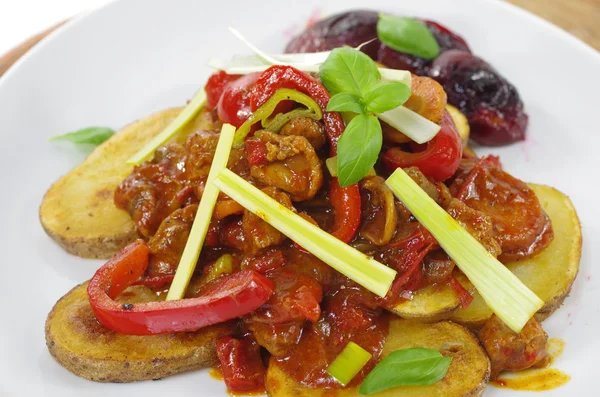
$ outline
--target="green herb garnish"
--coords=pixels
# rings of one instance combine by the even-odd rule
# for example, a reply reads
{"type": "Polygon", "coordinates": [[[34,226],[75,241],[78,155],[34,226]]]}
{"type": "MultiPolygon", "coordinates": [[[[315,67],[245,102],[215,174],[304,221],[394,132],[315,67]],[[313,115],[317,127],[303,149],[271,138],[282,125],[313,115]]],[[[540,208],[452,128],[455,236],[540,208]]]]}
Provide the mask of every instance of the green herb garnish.
{"type": "Polygon", "coordinates": [[[377,160],[380,151],[382,146],[382,130],[378,119],[371,115],[361,114],[353,118],[338,141],[338,180],[341,186],[347,186],[356,183],[366,176],[377,160]]]}
{"type": "Polygon", "coordinates": [[[61,140],[67,140],[73,143],[78,144],[89,144],[97,146],[109,139],[115,132],[113,129],[105,127],[90,127],[82,129],[62,135],[49,138],[50,141],[61,140]]]}
{"type": "Polygon", "coordinates": [[[381,75],[374,61],[365,54],[355,49],[349,48],[337,48],[332,51],[320,68],[320,79],[327,89],[333,95],[327,107],[327,111],[349,112],[358,114],[348,124],[338,143],[338,178],[341,186],[348,186],[361,180],[375,164],[382,146],[382,132],[380,123],[374,113],[382,113],[402,105],[411,95],[410,88],[405,84],[398,82],[381,82],[381,75]]]}
{"type": "Polygon", "coordinates": [[[407,385],[416,386],[420,385],[423,386],[433,384],[444,378],[452,361],[452,357],[444,357],[439,351],[423,348],[410,348],[396,351],[390,354],[382,360],[379,363],[369,374],[360,386],[360,394],[371,394],[394,387],[407,385]]]}
{"type": "Polygon", "coordinates": [[[380,14],[377,26],[377,30],[378,38],[387,46],[397,51],[413,55],[427,59],[434,59],[439,55],[440,49],[438,44],[434,36],[428,28],[426,24],[413,18],[395,16],[380,14]]]}

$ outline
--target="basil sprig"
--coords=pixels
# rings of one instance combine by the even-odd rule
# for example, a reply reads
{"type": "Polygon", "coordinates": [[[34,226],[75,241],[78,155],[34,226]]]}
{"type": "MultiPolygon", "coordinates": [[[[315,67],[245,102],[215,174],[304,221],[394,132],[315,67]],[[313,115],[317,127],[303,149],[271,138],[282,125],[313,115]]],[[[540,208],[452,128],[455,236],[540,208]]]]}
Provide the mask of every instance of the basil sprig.
{"type": "Polygon", "coordinates": [[[348,124],[338,143],[338,180],[341,186],[346,186],[356,183],[362,179],[375,164],[382,146],[382,133],[381,126],[377,118],[373,113],[382,113],[402,105],[411,95],[410,88],[401,82],[381,82],[381,76],[375,62],[365,54],[355,49],[349,48],[337,48],[332,51],[320,69],[320,79],[327,89],[333,95],[327,107],[327,111],[349,112],[358,114],[348,124]]]}
{"type": "Polygon", "coordinates": [[[440,49],[437,41],[425,23],[413,18],[395,16],[380,14],[377,26],[377,34],[379,39],[387,46],[397,51],[413,55],[427,59],[434,59],[439,55],[440,49]]]}
{"type": "Polygon", "coordinates": [[[62,135],[52,137],[48,140],[52,141],[59,140],[68,140],[76,144],[89,144],[97,146],[109,139],[115,132],[113,129],[105,127],[90,127],[82,129],[62,135]]]}
{"type": "Polygon", "coordinates": [[[434,384],[444,378],[452,361],[452,357],[444,357],[439,351],[423,348],[410,348],[396,351],[390,354],[382,360],[379,363],[369,374],[360,386],[360,394],[373,394],[393,387],[411,385],[411,386],[420,385],[422,386],[434,384]]]}

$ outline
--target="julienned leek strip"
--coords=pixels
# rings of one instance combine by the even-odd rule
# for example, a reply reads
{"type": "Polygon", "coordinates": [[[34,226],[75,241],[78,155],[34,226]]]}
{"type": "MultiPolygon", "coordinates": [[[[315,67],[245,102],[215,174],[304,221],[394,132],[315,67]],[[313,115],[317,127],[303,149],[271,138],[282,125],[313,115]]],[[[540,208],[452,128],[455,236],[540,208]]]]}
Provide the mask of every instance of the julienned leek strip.
{"type": "Polygon", "coordinates": [[[399,168],[387,179],[386,183],[394,193],[404,204],[417,219],[436,239],[444,250],[473,284],[490,308],[500,318],[515,332],[520,332],[529,319],[543,306],[544,302],[526,286],[516,276],[494,257],[469,233],[453,218],[422,190],[403,169],[399,168]]]}
{"type": "Polygon", "coordinates": [[[188,104],[178,115],[160,134],[156,136],[139,151],[127,160],[127,164],[133,165],[137,165],[150,158],[156,149],[167,142],[176,134],[204,107],[206,100],[206,94],[204,89],[200,89],[188,104]]]}
{"type": "Polygon", "coordinates": [[[173,300],[182,299],[188,286],[190,280],[194,272],[208,229],[219,192],[212,182],[222,169],[226,167],[231,149],[235,132],[235,127],[229,124],[223,124],[220,136],[202,197],[185,247],[181,258],[173,281],[170,288],[166,300],[173,300]]]}
{"type": "Polygon", "coordinates": [[[384,297],[388,291],[396,275],[396,271],[382,264],[344,243],[301,217],[276,201],[251,184],[228,169],[222,169],[214,181],[214,185],[245,208],[255,214],[333,268],[377,295],[384,297]]]}

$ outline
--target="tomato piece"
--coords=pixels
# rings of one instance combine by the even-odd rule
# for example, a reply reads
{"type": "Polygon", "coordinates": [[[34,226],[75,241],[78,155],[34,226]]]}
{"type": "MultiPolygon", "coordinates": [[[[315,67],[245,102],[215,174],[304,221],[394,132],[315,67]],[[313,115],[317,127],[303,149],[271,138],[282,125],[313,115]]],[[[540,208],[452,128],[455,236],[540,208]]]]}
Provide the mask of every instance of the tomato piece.
{"type": "Polygon", "coordinates": [[[214,109],[217,105],[222,94],[227,84],[238,79],[243,76],[239,75],[230,75],[223,71],[219,71],[212,74],[209,78],[204,88],[206,95],[206,107],[209,109],[214,109]]]}
{"type": "Polygon", "coordinates": [[[393,147],[387,150],[383,157],[383,162],[390,171],[400,168],[406,168],[414,166],[418,167],[424,175],[438,182],[445,181],[455,173],[459,166],[462,155],[462,141],[448,112],[444,112],[441,124],[441,129],[435,137],[427,143],[425,148],[415,147],[423,150],[411,153],[403,151],[400,147],[393,147]]]}
{"type": "Polygon", "coordinates": [[[266,371],[260,355],[260,347],[254,338],[250,335],[247,335],[241,339],[238,339],[228,336],[223,337],[218,340],[216,349],[226,387],[233,393],[251,393],[262,394],[265,390],[264,380],[266,371]]]}
{"type": "Polygon", "coordinates": [[[224,86],[223,92],[219,99],[217,107],[219,117],[222,122],[232,124],[237,128],[241,126],[252,113],[251,102],[252,88],[259,77],[262,73],[256,72],[244,76],[238,79],[231,81],[224,86]]]}

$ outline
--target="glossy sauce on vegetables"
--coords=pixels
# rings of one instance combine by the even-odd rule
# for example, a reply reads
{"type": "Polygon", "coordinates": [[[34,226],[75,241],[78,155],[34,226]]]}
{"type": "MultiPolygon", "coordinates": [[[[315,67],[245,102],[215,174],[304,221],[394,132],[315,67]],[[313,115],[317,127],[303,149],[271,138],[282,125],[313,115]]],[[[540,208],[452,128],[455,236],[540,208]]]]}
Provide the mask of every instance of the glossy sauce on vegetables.
{"type": "MultiPolygon", "coordinates": [[[[457,286],[453,274],[457,270],[432,237],[386,187],[384,178],[392,171],[384,166],[376,166],[377,176],[365,177],[358,185],[342,188],[323,166],[333,144],[327,145],[327,122],[293,119],[278,134],[265,130],[254,131],[245,147],[233,149],[228,168],[286,207],[397,271],[398,275],[387,297],[381,299],[338,273],[265,222],[224,195],[220,195],[196,271],[196,276],[185,297],[198,296],[219,277],[242,270],[253,270],[273,282],[273,293],[267,303],[238,319],[238,333],[218,340],[217,349],[223,376],[230,391],[247,393],[263,391],[264,359],[269,355],[297,382],[312,388],[339,389],[340,385],[326,373],[327,367],[351,340],[372,354],[372,358],[350,384],[357,386],[379,361],[388,332],[389,314],[385,310],[400,300],[409,299],[422,287],[433,284],[457,286]],[[217,259],[225,254],[232,255],[227,271],[216,269],[217,259]]],[[[216,146],[220,123],[213,109],[214,131],[199,131],[159,149],[153,160],[136,167],[115,192],[115,204],[130,213],[141,235],[148,240],[151,256],[147,277],[172,276],[175,272],[194,218],[197,204],[202,195],[216,146]]],[[[543,249],[552,238],[551,226],[536,197],[527,185],[501,170],[499,163],[486,159],[461,160],[458,172],[445,181],[428,178],[427,173],[415,166],[405,169],[423,190],[479,240],[494,256],[502,252],[513,257],[528,257],[543,249]]],[[[469,303],[469,291],[455,287],[461,302],[469,303]]],[[[395,145],[409,151],[420,149],[388,141],[383,145],[386,149],[395,145]]],[[[314,89],[319,83],[306,74],[301,81],[314,89]]],[[[448,134],[457,134],[450,118],[444,117],[448,134]]],[[[326,91],[320,87],[320,101],[326,101],[326,91]]]]}

